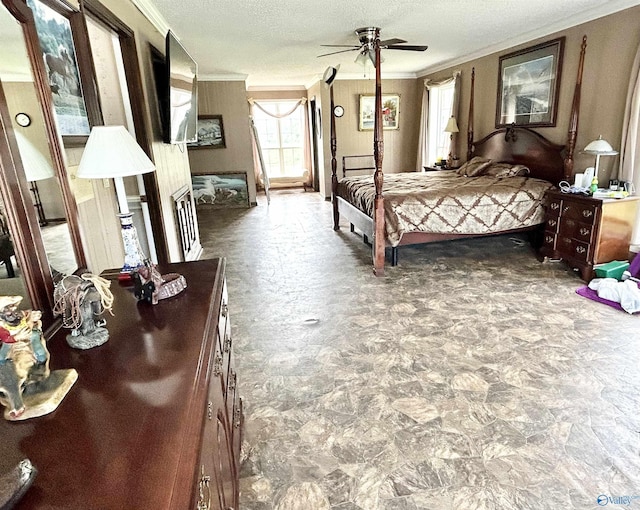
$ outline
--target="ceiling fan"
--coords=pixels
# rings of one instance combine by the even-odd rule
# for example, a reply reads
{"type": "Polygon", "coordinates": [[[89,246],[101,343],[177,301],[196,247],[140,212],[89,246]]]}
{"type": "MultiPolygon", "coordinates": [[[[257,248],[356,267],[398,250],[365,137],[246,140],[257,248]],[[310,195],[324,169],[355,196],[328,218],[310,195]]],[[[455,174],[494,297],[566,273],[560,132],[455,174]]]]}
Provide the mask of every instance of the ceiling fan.
{"type": "Polygon", "coordinates": [[[336,51],[319,55],[319,57],[337,54],[340,53],[359,50],[356,62],[365,61],[368,57],[376,67],[375,49],[376,41],[381,49],[386,49],[412,51],[424,51],[429,47],[425,45],[406,45],[406,40],[395,38],[384,40],[379,40],[380,29],[376,27],[365,27],[354,30],[360,42],[360,45],[321,45],[325,47],[343,47],[348,49],[336,51]]]}

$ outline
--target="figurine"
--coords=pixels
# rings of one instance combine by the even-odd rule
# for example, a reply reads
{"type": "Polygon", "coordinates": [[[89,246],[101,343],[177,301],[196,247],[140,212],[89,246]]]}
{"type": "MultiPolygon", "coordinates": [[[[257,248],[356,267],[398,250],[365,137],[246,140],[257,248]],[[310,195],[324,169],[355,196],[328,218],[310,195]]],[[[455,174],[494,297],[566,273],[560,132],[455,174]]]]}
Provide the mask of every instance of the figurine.
{"type": "Polygon", "coordinates": [[[111,312],[113,300],[113,295],[109,289],[110,285],[109,281],[90,273],[86,273],[81,276],[74,275],[66,276],[56,285],[54,292],[54,314],[63,317],[62,323],[64,327],[71,329],[71,333],[66,337],[67,342],[72,348],[87,349],[104,344],[108,339],[109,335],[108,331],[104,326],[107,322],[101,315],[106,311],[111,312]]]}
{"type": "Polygon", "coordinates": [[[168,298],[176,295],[183,291],[187,286],[186,280],[183,276],[176,273],[172,273],[161,275],[156,266],[146,259],[145,265],[137,268],[132,275],[135,285],[134,290],[134,294],[137,299],[146,301],[156,305],[159,300],[168,298]]]}
{"type": "Polygon", "coordinates": [[[55,409],[77,379],[77,372],[73,369],[50,372],[49,365],[50,357],[42,331],[41,311],[22,310],[18,308],[23,296],[0,296],[0,402],[5,408],[4,418],[10,420],[20,420],[49,413],[55,409]]]}

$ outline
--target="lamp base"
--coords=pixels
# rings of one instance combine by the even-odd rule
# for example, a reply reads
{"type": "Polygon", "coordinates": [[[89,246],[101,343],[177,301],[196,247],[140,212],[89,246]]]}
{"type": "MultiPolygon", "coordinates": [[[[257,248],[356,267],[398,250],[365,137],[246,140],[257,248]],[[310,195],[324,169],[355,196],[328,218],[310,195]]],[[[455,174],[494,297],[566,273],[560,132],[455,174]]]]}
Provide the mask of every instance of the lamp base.
{"type": "Polygon", "coordinates": [[[132,220],[133,213],[118,214],[121,224],[121,231],[125,253],[124,262],[119,279],[129,279],[131,273],[139,267],[144,266],[145,257],[142,251],[138,237],[137,231],[132,220]]]}

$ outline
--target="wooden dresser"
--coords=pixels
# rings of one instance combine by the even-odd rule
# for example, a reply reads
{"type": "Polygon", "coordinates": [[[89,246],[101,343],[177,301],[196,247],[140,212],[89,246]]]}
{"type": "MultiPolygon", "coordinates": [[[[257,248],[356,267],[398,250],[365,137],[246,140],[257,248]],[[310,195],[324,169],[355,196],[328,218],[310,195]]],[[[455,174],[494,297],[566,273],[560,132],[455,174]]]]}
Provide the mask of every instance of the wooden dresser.
{"type": "Polygon", "coordinates": [[[616,260],[628,260],[631,235],[640,197],[628,197],[624,199],[597,199],[581,195],[563,193],[559,191],[551,191],[546,193],[546,219],[541,254],[547,257],[563,259],[573,268],[579,271],[583,280],[588,281],[593,278],[593,265],[616,260]]]}
{"type": "Polygon", "coordinates": [[[239,462],[242,428],[242,403],[237,394],[226,284],[224,258],[160,266],[162,273],[177,272],[186,276],[188,287],[182,294],[154,305],[136,300],[131,289],[113,280],[114,317],[106,316],[110,339],[105,345],[86,351],[74,350],[65,343],[66,330],[59,331],[48,343],[51,354],[51,368],[76,368],[80,377],[57,410],[46,416],[16,423],[0,420],[0,473],[6,473],[23,458],[29,458],[39,471],[33,485],[18,504],[16,509],[193,509],[238,510],[239,462]]]}

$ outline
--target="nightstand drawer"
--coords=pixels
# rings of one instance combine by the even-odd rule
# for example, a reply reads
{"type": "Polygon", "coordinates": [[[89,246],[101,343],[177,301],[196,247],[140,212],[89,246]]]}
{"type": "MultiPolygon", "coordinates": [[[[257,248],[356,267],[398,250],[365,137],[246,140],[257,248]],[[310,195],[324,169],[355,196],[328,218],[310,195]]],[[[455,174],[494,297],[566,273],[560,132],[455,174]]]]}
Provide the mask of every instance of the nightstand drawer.
{"type": "Polygon", "coordinates": [[[572,238],[566,237],[558,237],[557,244],[557,249],[561,251],[565,256],[567,258],[579,262],[586,262],[589,255],[590,245],[572,238]]]}
{"type": "Polygon", "coordinates": [[[558,198],[553,197],[549,199],[546,214],[549,219],[553,217],[558,218],[560,214],[562,207],[562,200],[558,198]]]}
{"type": "Polygon", "coordinates": [[[569,237],[586,243],[590,243],[592,239],[593,225],[588,223],[584,223],[568,218],[563,221],[559,228],[559,234],[564,237],[569,237]]]}
{"type": "Polygon", "coordinates": [[[578,221],[594,223],[596,214],[598,206],[594,204],[570,202],[571,201],[564,201],[561,214],[563,218],[570,218],[578,221]]]}

